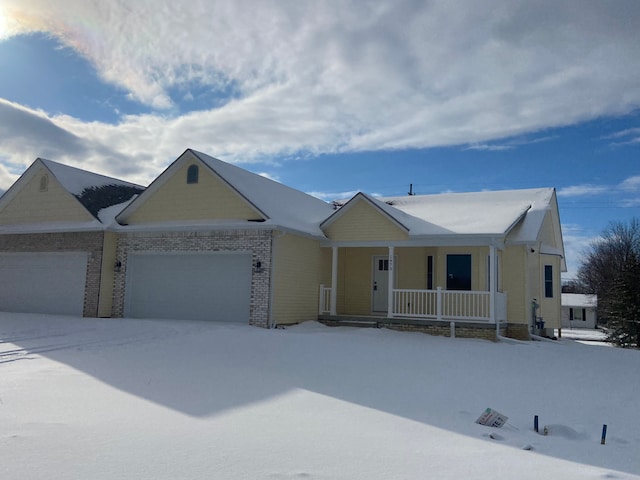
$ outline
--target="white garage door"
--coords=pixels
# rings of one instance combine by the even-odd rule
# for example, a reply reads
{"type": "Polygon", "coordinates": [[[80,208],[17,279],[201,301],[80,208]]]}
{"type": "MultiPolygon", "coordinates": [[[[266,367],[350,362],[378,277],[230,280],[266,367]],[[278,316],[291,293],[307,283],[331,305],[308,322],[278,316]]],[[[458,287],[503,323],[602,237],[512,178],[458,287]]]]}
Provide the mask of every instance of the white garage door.
{"type": "Polygon", "coordinates": [[[84,252],[73,252],[71,253],[0,253],[0,311],[75,315],[82,316],[83,310],[88,255],[84,252]]]}
{"type": "Polygon", "coordinates": [[[251,291],[252,258],[250,253],[231,253],[222,252],[207,254],[170,253],[156,254],[130,254],[127,261],[127,285],[125,299],[125,316],[139,318],[163,318],[226,321],[248,323],[251,291]]]}

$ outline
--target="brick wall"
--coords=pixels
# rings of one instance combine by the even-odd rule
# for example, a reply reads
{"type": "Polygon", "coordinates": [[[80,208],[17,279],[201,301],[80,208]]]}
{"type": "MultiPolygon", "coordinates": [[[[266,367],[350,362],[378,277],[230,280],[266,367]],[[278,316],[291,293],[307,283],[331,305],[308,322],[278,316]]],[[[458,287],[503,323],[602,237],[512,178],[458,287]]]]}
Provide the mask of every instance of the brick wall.
{"type": "Polygon", "coordinates": [[[89,253],[86,272],[83,317],[97,317],[100,288],[100,281],[104,232],[66,232],[58,233],[21,234],[0,235],[0,252],[85,252],[89,253]]]}
{"type": "Polygon", "coordinates": [[[507,336],[511,338],[525,341],[529,340],[529,326],[525,324],[520,324],[509,323],[507,326],[507,336]]]}
{"type": "MultiPolygon", "coordinates": [[[[396,319],[388,319],[380,317],[377,322],[374,321],[377,317],[367,317],[370,322],[359,319],[360,321],[351,319],[341,320],[334,318],[321,316],[318,321],[328,326],[342,326],[340,325],[386,328],[399,331],[411,331],[424,333],[432,335],[451,337],[451,330],[449,322],[423,321],[404,321],[396,319]]],[[[491,324],[476,324],[456,322],[455,331],[456,338],[475,338],[493,341],[497,341],[496,334],[495,325],[491,324]]],[[[500,334],[505,335],[507,331],[506,326],[500,326],[500,334]]]]}
{"type": "Polygon", "coordinates": [[[253,265],[259,260],[261,264],[261,271],[252,270],[250,310],[250,324],[267,328],[269,320],[270,284],[272,236],[270,230],[227,230],[229,231],[201,232],[146,232],[126,233],[118,235],[116,258],[122,265],[120,272],[116,272],[114,282],[113,307],[113,317],[120,317],[124,316],[124,308],[126,289],[126,275],[128,254],[138,252],[204,252],[227,251],[252,251],[253,265]]]}

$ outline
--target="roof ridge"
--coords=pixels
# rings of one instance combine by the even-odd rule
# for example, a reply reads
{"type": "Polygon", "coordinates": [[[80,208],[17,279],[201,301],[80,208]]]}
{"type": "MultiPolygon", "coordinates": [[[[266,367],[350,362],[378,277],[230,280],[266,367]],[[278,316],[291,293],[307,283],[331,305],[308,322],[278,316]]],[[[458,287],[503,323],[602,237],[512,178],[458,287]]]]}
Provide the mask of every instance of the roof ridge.
{"type": "MultiPolygon", "coordinates": [[[[146,188],[144,186],[118,178],[87,170],[40,157],[37,159],[40,160],[63,185],[66,189],[68,187],[64,184],[63,179],[59,178],[60,170],[72,171],[85,177],[101,178],[107,180],[115,181],[119,184],[142,188],[146,188]]],[[[106,183],[101,183],[100,185],[96,184],[91,186],[97,186],[106,185],[106,183]]]]}

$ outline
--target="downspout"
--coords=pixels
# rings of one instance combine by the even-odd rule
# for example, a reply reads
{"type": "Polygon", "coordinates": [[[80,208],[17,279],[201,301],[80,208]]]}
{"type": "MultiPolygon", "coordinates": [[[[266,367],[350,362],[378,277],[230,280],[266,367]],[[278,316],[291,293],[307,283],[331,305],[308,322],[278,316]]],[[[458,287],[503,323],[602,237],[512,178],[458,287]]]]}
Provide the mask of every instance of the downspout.
{"type": "Polygon", "coordinates": [[[276,328],[276,324],[273,315],[274,291],[274,278],[275,262],[277,246],[277,240],[287,234],[283,231],[274,230],[271,239],[271,259],[270,264],[269,287],[269,297],[268,320],[268,328],[272,329],[276,328]],[[274,232],[278,232],[277,234],[274,232]]]}

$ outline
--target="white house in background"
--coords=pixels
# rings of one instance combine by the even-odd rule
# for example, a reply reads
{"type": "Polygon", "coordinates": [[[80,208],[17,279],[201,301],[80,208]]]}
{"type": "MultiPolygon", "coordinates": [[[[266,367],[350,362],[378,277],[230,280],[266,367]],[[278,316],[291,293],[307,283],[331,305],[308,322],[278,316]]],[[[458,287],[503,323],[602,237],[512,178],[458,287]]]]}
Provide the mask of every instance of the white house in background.
{"type": "Polygon", "coordinates": [[[585,328],[592,329],[596,328],[597,322],[597,295],[592,294],[588,295],[582,294],[574,294],[564,293],[561,295],[562,309],[562,328],[585,328]]]}

